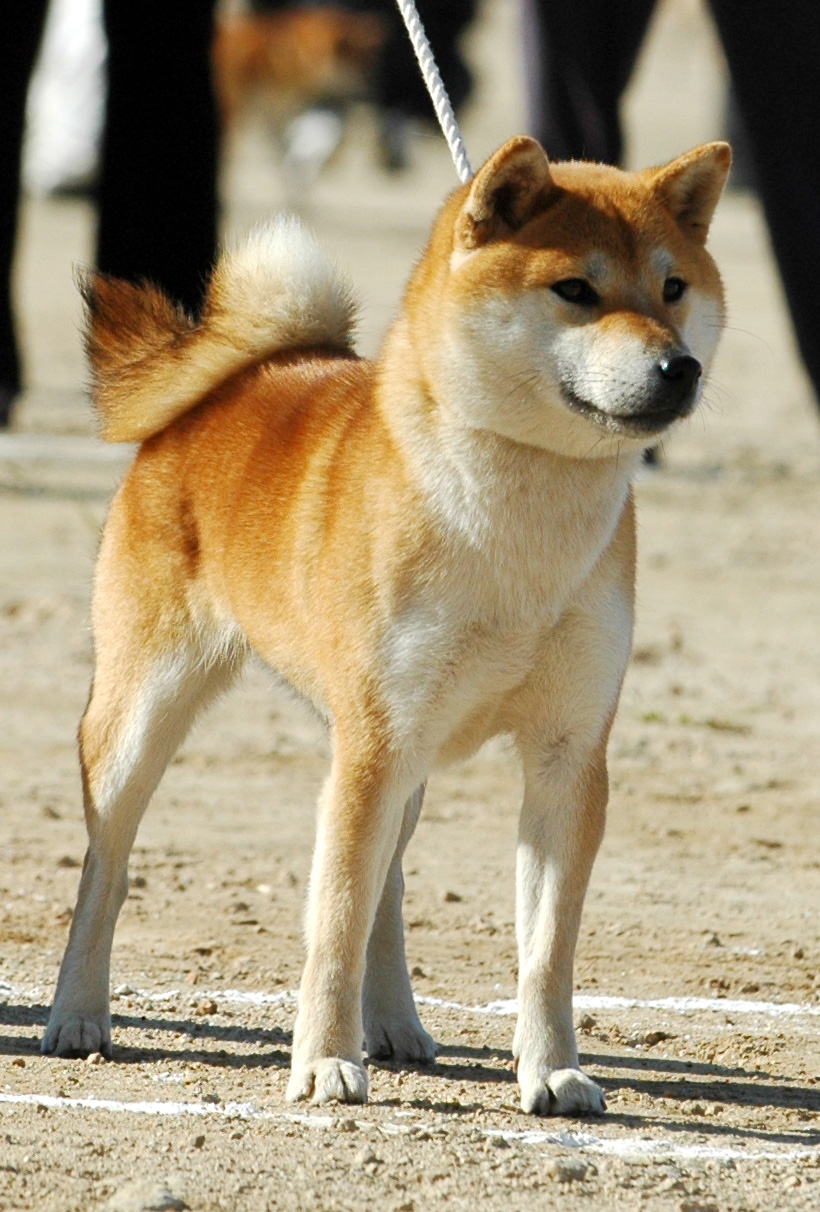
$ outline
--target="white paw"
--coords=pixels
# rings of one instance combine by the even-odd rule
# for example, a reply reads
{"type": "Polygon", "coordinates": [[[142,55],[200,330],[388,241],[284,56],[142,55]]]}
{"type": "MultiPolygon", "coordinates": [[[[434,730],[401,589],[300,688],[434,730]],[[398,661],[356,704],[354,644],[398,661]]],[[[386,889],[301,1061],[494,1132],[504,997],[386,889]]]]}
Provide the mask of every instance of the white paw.
{"type": "Polygon", "coordinates": [[[316,1060],[304,1065],[294,1066],[287,1088],[287,1101],[292,1102],[310,1099],[313,1103],[320,1104],[331,1102],[348,1103],[363,1103],[367,1101],[368,1087],[367,1075],[363,1065],[333,1057],[316,1060]]]}
{"type": "Polygon", "coordinates": [[[374,1020],[366,1023],[365,1033],[367,1054],[371,1059],[431,1065],[435,1063],[437,1048],[435,1041],[423,1027],[417,1016],[413,1014],[403,1018],[374,1020]]]}
{"type": "Polygon", "coordinates": [[[552,1070],[546,1077],[530,1077],[519,1067],[518,1079],[521,1092],[521,1104],[523,1112],[540,1115],[582,1116],[603,1114],[607,1108],[603,1093],[597,1085],[579,1069],[569,1068],[552,1070]]]}
{"type": "Polygon", "coordinates": [[[85,1015],[79,1012],[60,1014],[52,1013],[41,1046],[41,1053],[67,1057],[85,1057],[92,1053],[97,1052],[110,1059],[112,1053],[111,1030],[109,1015],[85,1015]]]}

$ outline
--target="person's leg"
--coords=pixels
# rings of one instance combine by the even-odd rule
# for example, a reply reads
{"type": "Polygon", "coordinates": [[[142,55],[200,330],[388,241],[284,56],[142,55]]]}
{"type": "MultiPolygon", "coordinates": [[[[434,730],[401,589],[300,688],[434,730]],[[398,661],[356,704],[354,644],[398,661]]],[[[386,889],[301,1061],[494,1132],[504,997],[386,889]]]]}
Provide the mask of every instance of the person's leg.
{"type": "Polygon", "coordinates": [[[143,0],[138,5],[105,0],[105,23],[109,46],[109,86],[100,183],[97,264],[100,271],[130,280],[151,279],[193,313],[201,306],[204,283],[213,264],[217,237],[218,124],[210,68],[214,0],[143,0]]]}
{"type": "MultiPolygon", "coordinates": [[[[380,0],[375,7],[386,21],[387,38],[374,74],[373,93],[381,115],[381,147],[384,166],[392,170],[406,168],[408,161],[408,144],[412,121],[435,121],[435,112],[407,32],[393,0],[380,0]]],[[[472,73],[460,50],[459,39],[475,15],[476,0],[450,0],[446,3],[436,3],[432,0],[419,0],[418,10],[453,109],[458,112],[470,96],[473,84],[472,73]]]]}
{"type": "Polygon", "coordinates": [[[630,78],[654,5],[654,0],[571,0],[527,0],[526,52],[530,69],[530,128],[553,159],[590,159],[618,165],[622,159],[623,144],[619,111],[620,100],[630,78]]]}
{"type": "Polygon", "coordinates": [[[737,102],[745,124],[755,162],[757,182],[800,351],[820,403],[820,250],[820,76],[820,8],[814,0],[791,0],[787,5],[772,5],[766,0],[712,0],[712,7],[731,72],[737,102]]]}
{"type": "Polygon", "coordinates": [[[21,386],[20,357],[15,332],[12,281],[20,187],[21,156],[28,86],[41,38],[48,0],[5,0],[0,9],[0,42],[4,48],[0,114],[0,427],[8,424],[12,403],[21,386]]]}

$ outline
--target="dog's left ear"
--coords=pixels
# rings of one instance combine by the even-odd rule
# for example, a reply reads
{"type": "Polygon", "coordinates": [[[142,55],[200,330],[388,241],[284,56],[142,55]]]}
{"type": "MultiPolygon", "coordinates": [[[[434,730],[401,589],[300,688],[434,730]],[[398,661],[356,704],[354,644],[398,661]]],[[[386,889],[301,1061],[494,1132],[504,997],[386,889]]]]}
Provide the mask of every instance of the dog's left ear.
{"type": "Polygon", "coordinates": [[[724,142],[713,142],[693,149],[659,169],[651,170],[652,182],[657,197],[671,212],[679,225],[700,242],[705,242],[715,208],[723,190],[731,164],[732,157],[729,145],[724,142]]]}
{"type": "Polygon", "coordinates": [[[474,250],[521,228],[540,211],[547,207],[559,190],[552,179],[546,153],[537,141],[524,135],[510,140],[484,164],[473,179],[465,202],[458,216],[455,228],[455,248],[467,251],[474,250]]]}

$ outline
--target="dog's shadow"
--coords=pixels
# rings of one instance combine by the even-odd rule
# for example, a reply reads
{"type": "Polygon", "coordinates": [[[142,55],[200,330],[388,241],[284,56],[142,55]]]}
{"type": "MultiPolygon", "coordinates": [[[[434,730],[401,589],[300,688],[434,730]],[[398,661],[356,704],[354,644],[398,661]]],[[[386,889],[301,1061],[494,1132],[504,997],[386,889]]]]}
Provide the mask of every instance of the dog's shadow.
{"type": "MultiPolygon", "coordinates": [[[[115,1038],[127,1028],[145,1032],[170,1032],[184,1037],[178,1048],[152,1044],[132,1045],[116,1041],[113,1060],[117,1063],[126,1065],[178,1061],[192,1061],[225,1069],[288,1067],[291,1054],[278,1046],[283,1045],[289,1048],[292,1042],[292,1033],[274,1026],[267,1028],[250,1028],[237,1025],[223,1025],[198,1019],[156,1018],[140,1015],[112,1014],[112,1030],[115,1038]],[[196,1040],[207,1040],[234,1045],[233,1051],[227,1047],[196,1047],[196,1040]],[[262,1050],[253,1052],[237,1049],[252,1047],[262,1050]]],[[[0,1026],[20,1025],[45,1028],[50,1011],[48,1007],[39,1005],[25,1006],[0,1003],[0,1026]]],[[[0,1055],[28,1056],[39,1053],[41,1033],[30,1037],[22,1036],[0,1035],[0,1055]]]]}
{"type": "MultiPolygon", "coordinates": [[[[645,1095],[658,1107],[663,1100],[679,1104],[678,1114],[663,1116],[608,1111],[605,1121],[633,1128],[663,1127],[665,1131],[691,1133],[695,1124],[700,1135],[806,1146],[820,1144],[820,1133],[800,1131],[778,1131],[739,1126],[702,1115],[702,1108],[692,1113],[687,1104],[694,1108],[705,1102],[717,1102],[728,1109],[776,1108],[820,1113],[820,1092],[789,1085],[786,1079],[767,1072],[668,1058],[581,1054],[580,1061],[605,1091],[612,1094],[620,1090],[645,1095]],[[627,1076],[608,1076],[606,1070],[627,1070],[627,1076]]],[[[440,1047],[434,1072],[457,1083],[515,1083],[512,1053],[487,1047],[477,1048],[460,1045],[440,1047]]],[[[409,1105],[428,1110],[445,1109],[423,1099],[410,1101],[409,1105]]],[[[532,1126],[531,1117],[526,1117],[527,1126],[532,1126]]],[[[457,1110],[469,1110],[464,1103],[457,1110]]]]}
{"type": "MultiPolygon", "coordinates": [[[[693,1061],[647,1056],[584,1054],[580,1059],[607,1093],[622,1090],[646,1096],[659,1106],[662,1100],[680,1104],[680,1114],[660,1117],[609,1110],[606,1121],[632,1128],[660,1127],[669,1132],[692,1132],[694,1116],[687,1111],[686,1103],[716,1102],[727,1108],[774,1108],[820,1114],[820,1091],[787,1084],[787,1080],[771,1073],[693,1061]],[[607,1075],[607,1070],[619,1070],[626,1075],[607,1075]]],[[[191,1019],[116,1014],[111,1018],[115,1036],[128,1028],[144,1032],[172,1032],[182,1037],[178,1046],[115,1044],[114,1063],[125,1065],[177,1062],[195,1062],[225,1071],[288,1068],[293,1033],[278,1027],[256,1028],[191,1019]]],[[[390,1061],[374,1060],[369,1063],[373,1069],[434,1074],[456,1085],[514,1085],[512,1052],[489,1047],[473,1047],[460,1044],[440,1045],[435,1066],[397,1065],[390,1061]]],[[[695,1112],[698,1133],[709,1136],[755,1139],[774,1143],[808,1145],[820,1145],[820,1132],[780,1131],[736,1126],[695,1112]]],[[[0,1003],[0,1026],[44,1028],[50,1011],[47,1006],[0,1003]]],[[[404,1097],[378,1101],[385,1106],[394,1104],[448,1114],[462,1114],[479,1109],[479,1101],[437,1101],[404,1097]]],[[[32,1036],[0,1034],[0,1056],[38,1056],[42,1030],[32,1036]]]]}

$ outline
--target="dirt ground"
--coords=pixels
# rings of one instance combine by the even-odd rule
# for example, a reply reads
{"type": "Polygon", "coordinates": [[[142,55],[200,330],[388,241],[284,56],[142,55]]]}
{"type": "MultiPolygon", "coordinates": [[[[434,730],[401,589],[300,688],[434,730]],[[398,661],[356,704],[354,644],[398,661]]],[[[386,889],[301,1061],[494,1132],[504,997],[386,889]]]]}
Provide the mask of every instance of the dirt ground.
{"type": "MultiPolygon", "coordinates": [[[[99,525],[128,454],[96,443],[85,398],[70,264],[88,259],[89,213],[82,201],[29,203],[19,278],[32,385],[10,437],[0,437],[0,714],[0,1210],[248,1209],[461,1209],[588,1208],[727,1212],[814,1209],[820,1205],[820,864],[820,688],[817,629],[820,588],[820,423],[795,354],[756,199],[732,192],[721,206],[711,242],[729,288],[730,324],[704,407],[666,449],[664,468],[641,479],[639,612],[635,651],[611,745],[612,798],[608,831],[593,877],[578,947],[576,1017],[583,1063],[605,1090],[610,1110],[600,1121],[534,1120],[519,1113],[511,1057],[516,968],[513,928],[513,869],[519,775],[502,745],[434,779],[408,859],[407,950],[423,1018],[442,1046],[435,1069],[402,1072],[372,1065],[369,1106],[293,1110],[284,1101],[316,793],[326,770],[327,746],[316,726],[257,669],[200,724],[168,772],[139,834],[113,959],[115,1061],[101,1064],[40,1058],[38,1047],[71,913],[85,844],[74,736],[91,677],[87,598],[99,525]]],[[[309,218],[363,292],[362,345],[374,348],[439,199],[455,182],[446,151],[432,134],[420,142],[414,170],[394,181],[376,172],[366,113],[308,203],[309,218]]],[[[678,0],[666,7],[630,101],[633,157],[656,161],[719,132],[720,66],[695,4],[678,0]],[[666,62],[673,52],[687,88],[665,103],[666,62]]],[[[482,86],[464,132],[475,160],[522,125],[513,0],[496,0],[472,40],[482,86]]],[[[227,229],[235,231],[281,205],[283,187],[268,147],[252,130],[235,143],[226,170],[227,229]]]]}

